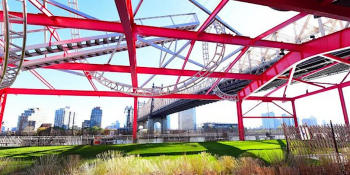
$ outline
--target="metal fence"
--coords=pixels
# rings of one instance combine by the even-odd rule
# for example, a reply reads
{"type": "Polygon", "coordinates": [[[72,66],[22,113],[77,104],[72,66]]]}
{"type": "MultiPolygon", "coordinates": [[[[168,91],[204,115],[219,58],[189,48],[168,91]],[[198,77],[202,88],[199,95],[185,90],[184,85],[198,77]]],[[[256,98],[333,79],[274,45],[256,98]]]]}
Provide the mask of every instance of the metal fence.
{"type": "Polygon", "coordinates": [[[345,125],[337,124],[332,126],[332,123],[328,125],[316,126],[310,126],[304,125],[297,127],[288,126],[284,126],[284,131],[287,142],[287,147],[288,153],[298,156],[302,156],[307,157],[314,159],[328,158],[336,162],[348,162],[350,141],[350,127],[345,125]]]}
{"type": "MultiPolygon", "coordinates": [[[[47,146],[70,145],[92,145],[94,141],[95,136],[92,135],[88,136],[0,136],[0,147],[34,146],[47,146]]],[[[230,141],[239,140],[238,133],[180,133],[176,134],[142,134],[138,135],[137,139],[137,143],[154,143],[177,142],[194,142],[217,141],[230,141]]],[[[133,143],[132,135],[102,135],[101,138],[101,144],[128,144],[133,143]]],[[[271,132],[274,137],[267,137],[264,132],[260,131],[258,132],[248,131],[246,135],[246,140],[254,140],[277,139],[284,139],[283,133],[277,132],[271,132]]]]}

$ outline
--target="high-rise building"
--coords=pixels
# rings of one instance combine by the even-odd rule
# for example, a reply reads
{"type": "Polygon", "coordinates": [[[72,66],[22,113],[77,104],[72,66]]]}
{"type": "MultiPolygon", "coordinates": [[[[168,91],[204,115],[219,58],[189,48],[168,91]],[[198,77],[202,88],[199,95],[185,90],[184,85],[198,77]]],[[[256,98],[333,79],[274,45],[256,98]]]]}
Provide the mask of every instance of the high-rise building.
{"type": "Polygon", "coordinates": [[[178,113],[178,128],[181,130],[196,130],[196,112],[195,108],[191,108],[193,109],[187,109],[189,110],[182,111],[178,113]]]}
{"type": "Polygon", "coordinates": [[[38,108],[28,108],[30,109],[26,110],[18,117],[17,128],[18,131],[21,132],[25,130],[30,131],[35,131],[43,124],[41,123],[46,123],[46,121],[47,119],[45,114],[38,108]]]}
{"type": "MultiPolygon", "coordinates": [[[[275,129],[279,127],[280,125],[281,127],[281,121],[282,123],[281,119],[271,118],[262,118],[262,122],[263,128],[270,129],[275,129]]],[[[274,112],[271,112],[267,113],[261,114],[262,117],[273,117],[275,116],[274,112]]]]}
{"type": "Polygon", "coordinates": [[[70,129],[75,123],[75,117],[76,113],[71,110],[69,106],[68,106],[64,108],[61,108],[55,111],[54,127],[58,127],[66,129],[70,129]]]}
{"type": "Polygon", "coordinates": [[[309,126],[316,125],[317,125],[317,118],[316,118],[312,116],[310,118],[306,118],[302,119],[302,124],[305,125],[305,124],[309,126]]]}
{"type": "Polygon", "coordinates": [[[82,128],[90,128],[90,120],[84,120],[82,123],[82,128]]]}
{"type": "Polygon", "coordinates": [[[101,127],[102,117],[102,109],[100,107],[96,107],[92,109],[90,120],[90,127],[97,126],[97,127],[101,127]]]}
{"type": "MultiPolygon", "coordinates": [[[[294,119],[292,118],[283,118],[282,121],[284,123],[288,126],[294,126],[294,119]]],[[[289,115],[283,114],[282,113],[282,117],[286,117],[289,115]]]]}
{"type": "Polygon", "coordinates": [[[167,124],[167,129],[171,129],[171,128],[170,125],[171,127],[170,122],[170,115],[168,115],[166,116],[167,124]]]}
{"type": "Polygon", "coordinates": [[[116,124],[116,129],[119,129],[120,128],[120,124],[119,120],[117,120],[115,126],[116,124]]]}

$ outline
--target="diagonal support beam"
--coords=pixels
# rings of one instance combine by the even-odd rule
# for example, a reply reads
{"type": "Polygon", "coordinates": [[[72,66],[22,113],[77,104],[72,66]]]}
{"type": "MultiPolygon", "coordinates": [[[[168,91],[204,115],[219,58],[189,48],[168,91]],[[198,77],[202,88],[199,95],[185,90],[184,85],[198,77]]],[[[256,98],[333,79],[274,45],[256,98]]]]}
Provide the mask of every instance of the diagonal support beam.
{"type": "MultiPolygon", "coordinates": [[[[303,44],[300,46],[303,48],[303,52],[290,52],[279,60],[268,69],[262,74],[262,81],[253,81],[240,91],[238,93],[240,99],[244,99],[253,93],[257,91],[272,81],[277,78],[287,70],[291,68],[294,65],[323,53],[350,47],[350,41],[342,38],[350,38],[350,29],[344,29],[344,30],[313,40],[303,44]]],[[[338,57],[333,59],[339,59],[338,57]]],[[[344,59],[340,59],[344,61],[344,59]]]]}
{"type": "MultiPolygon", "coordinates": [[[[281,42],[263,40],[252,43],[250,42],[254,39],[248,37],[240,36],[234,36],[227,34],[214,34],[202,32],[197,37],[197,33],[193,31],[188,31],[177,29],[173,29],[162,27],[156,27],[133,24],[133,32],[141,36],[156,36],[161,37],[183,39],[188,40],[205,41],[217,43],[218,42],[225,44],[239,45],[257,47],[279,48],[288,50],[293,51],[299,51],[301,47],[297,44],[293,44],[281,42]]],[[[122,24],[119,22],[112,22],[95,20],[74,18],[57,16],[49,17],[45,15],[39,14],[33,14],[27,13],[27,23],[30,25],[53,26],[55,27],[72,28],[101,31],[121,33],[125,33],[122,24]]],[[[22,13],[12,12],[9,14],[16,16],[21,16],[22,13]]],[[[3,11],[0,11],[0,22],[3,22],[3,11]]]]}
{"type": "Polygon", "coordinates": [[[130,70],[132,82],[132,86],[135,88],[139,87],[138,86],[137,73],[136,66],[137,68],[136,51],[136,35],[133,30],[134,23],[134,19],[133,15],[132,10],[131,0],[115,0],[115,4],[116,4],[120,19],[121,20],[125,35],[128,48],[129,62],[130,66],[130,70]]]}
{"type": "Polygon", "coordinates": [[[325,54],[324,56],[323,54],[323,57],[333,60],[337,62],[342,63],[349,65],[350,65],[350,61],[346,59],[340,58],[340,57],[329,54],[325,54]]]}
{"type": "MultiPolygon", "coordinates": [[[[296,21],[307,15],[308,14],[303,13],[299,13],[299,14],[293,17],[278,25],[263,33],[252,40],[251,43],[254,43],[259,41],[269,35],[279,30],[296,21]]],[[[235,59],[235,60],[231,62],[229,66],[226,68],[224,72],[226,72],[230,71],[232,67],[236,64],[243,55],[248,51],[249,47],[250,46],[245,46],[241,52],[235,59]]],[[[218,79],[210,88],[206,93],[207,94],[209,94],[217,85],[220,81],[222,79],[218,79]]]]}
{"type": "MultiPolygon", "coordinates": [[[[45,69],[64,70],[76,70],[97,71],[110,72],[129,73],[130,71],[130,66],[109,65],[97,64],[75,63],[61,63],[63,64],[59,64],[48,66],[49,67],[44,67],[45,69]]],[[[137,73],[142,74],[164,75],[179,76],[177,75],[184,76],[198,76],[199,78],[198,71],[196,70],[185,70],[165,68],[143,67],[137,67],[137,73]]],[[[229,73],[217,72],[213,72],[207,77],[212,78],[217,78],[236,79],[255,80],[259,80],[261,77],[258,75],[251,74],[229,73]]]]}

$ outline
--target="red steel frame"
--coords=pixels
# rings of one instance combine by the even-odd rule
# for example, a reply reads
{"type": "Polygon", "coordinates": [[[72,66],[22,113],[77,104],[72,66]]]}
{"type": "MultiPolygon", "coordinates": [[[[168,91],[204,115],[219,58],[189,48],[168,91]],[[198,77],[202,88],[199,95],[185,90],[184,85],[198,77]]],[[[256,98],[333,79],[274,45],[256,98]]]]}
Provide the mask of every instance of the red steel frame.
{"type": "MultiPolygon", "coordinates": [[[[299,14],[269,30],[255,38],[251,38],[243,36],[236,36],[224,34],[212,34],[203,32],[223,7],[227,4],[228,0],[222,0],[201,26],[197,32],[157,27],[138,25],[134,23],[134,16],[137,12],[142,4],[143,0],[139,2],[133,14],[131,0],[115,0],[115,2],[121,22],[112,22],[88,19],[83,19],[55,16],[36,0],[30,0],[43,14],[28,14],[28,24],[46,26],[52,35],[56,40],[60,40],[58,34],[53,27],[73,28],[112,32],[124,33],[128,48],[129,60],[130,66],[103,65],[79,63],[63,63],[46,67],[46,69],[61,69],[89,71],[102,71],[131,73],[132,87],[138,87],[137,74],[175,75],[179,76],[176,83],[177,84],[181,76],[193,76],[198,72],[194,70],[185,70],[186,64],[196,41],[219,42],[219,43],[245,46],[238,56],[229,66],[230,69],[250,47],[261,47],[278,48],[287,50],[290,52],[283,57],[266,71],[260,75],[239,74],[224,72],[213,72],[209,77],[219,79],[210,89],[206,94],[173,94],[155,97],[145,95],[141,96],[147,98],[168,98],[189,99],[212,100],[221,100],[217,95],[208,95],[221,78],[232,79],[242,79],[253,80],[250,84],[245,87],[238,93],[239,99],[236,103],[238,120],[239,134],[240,140],[244,140],[244,129],[243,118],[265,118],[256,116],[244,116],[242,109],[242,102],[245,100],[259,100],[273,103],[279,107],[274,101],[290,101],[292,106],[292,111],[291,116],[283,118],[293,118],[296,126],[298,126],[295,104],[295,100],[316,94],[336,89],[338,90],[345,123],[348,125],[349,121],[342,88],[350,86],[350,82],[344,82],[347,76],[338,84],[329,87],[318,85],[323,83],[308,82],[301,79],[314,73],[325,69],[338,63],[329,65],[298,78],[293,78],[292,73],[289,78],[280,76],[297,64],[313,56],[333,51],[339,49],[350,47],[350,41],[342,38],[350,38],[350,29],[346,29],[311,41],[303,44],[294,44],[274,41],[262,40],[265,37],[309,14],[311,14],[350,21],[350,11],[345,7],[334,5],[331,0],[318,1],[314,0],[236,0],[239,1],[268,6],[279,9],[299,11],[299,14]],[[136,35],[147,36],[153,36],[179,39],[192,40],[191,46],[183,64],[182,69],[177,69],[142,67],[137,67],[136,56],[136,35]],[[286,83],[262,97],[250,96],[276,78],[289,79],[289,82],[296,81],[313,85],[322,88],[322,89],[295,97],[267,97],[271,94],[289,83],[286,83]]],[[[43,78],[38,74],[33,73],[36,77],[51,89],[37,89],[9,88],[1,90],[0,129],[3,117],[7,96],[7,94],[38,95],[60,95],[83,96],[116,97],[127,97],[134,98],[134,108],[133,139],[136,139],[138,104],[138,96],[109,91],[97,91],[90,77],[85,74],[96,91],[59,90],[55,89],[43,78]]],[[[350,64],[349,59],[344,59],[327,54],[323,54],[324,57],[346,64],[350,64]]],[[[3,22],[3,12],[0,10],[0,22],[3,22]]],[[[11,12],[12,15],[21,16],[21,13],[11,12]]]]}

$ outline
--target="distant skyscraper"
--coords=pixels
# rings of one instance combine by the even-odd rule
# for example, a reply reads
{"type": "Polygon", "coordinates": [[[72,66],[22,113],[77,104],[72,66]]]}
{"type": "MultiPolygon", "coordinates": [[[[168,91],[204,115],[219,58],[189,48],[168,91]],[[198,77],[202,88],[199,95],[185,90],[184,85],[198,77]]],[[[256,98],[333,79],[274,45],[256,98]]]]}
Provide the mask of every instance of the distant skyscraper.
{"type": "Polygon", "coordinates": [[[167,129],[166,127],[167,130],[170,129],[170,115],[167,115],[166,118],[166,123],[167,129]]]}
{"type": "Polygon", "coordinates": [[[73,125],[75,122],[75,112],[72,111],[68,105],[67,107],[63,108],[61,108],[55,111],[55,115],[54,124],[55,127],[60,127],[66,129],[70,129],[73,125]]]}
{"type": "Polygon", "coordinates": [[[26,110],[18,117],[17,126],[17,130],[21,132],[27,128],[31,131],[37,130],[42,124],[42,123],[46,123],[46,115],[38,108],[31,108],[27,110],[26,110]]]}
{"type": "Polygon", "coordinates": [[[120,124],[119,120],[117,120],[115,126],[116,124],[116,129],[119,129],[120,128],[120,124]]]}
{"type": "Polygon", "coordinates": [[[196,130],[196,112],[195,108],[191,108],[193,109],[187,109],[189,110],[182,111],[178,113],[178,128],[181,130],[196,130]]]}
{"type": "Polygon", "coordinates": [[[97,126],[97,127],[101,127],[102,117],[102,109],[100,107],[96,107],[92,109],[90,120],[90,127],[97,126]]]}
{"type": "Polygon", "coordinates": [[[90,128],[90,120],[84,120],[84,122],[82,122],[82,128],[90,128]]]}
{"type": "Polygon", "coordinates": [[[302,123],[303,125],[307,124],[308,126],[317,125],[317,119],[315,117],[311,116],[310,118],[306,118],[302,119],[302,123]]]}
{"type": "MultiPolygon", "coordinates": [[[[272,119],[266,118],[262,118],[262,122],[263,128],[271,129],[275,129],[279,127],[280,126],[282,121],[280,120],[282,119],[270,118],[272,119]]],[[[273,117],[275,116],[274,112],[268,112],[270,113],[261,114],[262,117],[273,117]]]]}
{"type": "MultiPolygon", "coordinates": [[[[284,123],[288,126],[294,126],[294,119],[290,118],[283,118],[282,121],[284,123]]],[[[289,115],[283,114],[282,113],[282,117],[286,117],[289,115]]]]}

